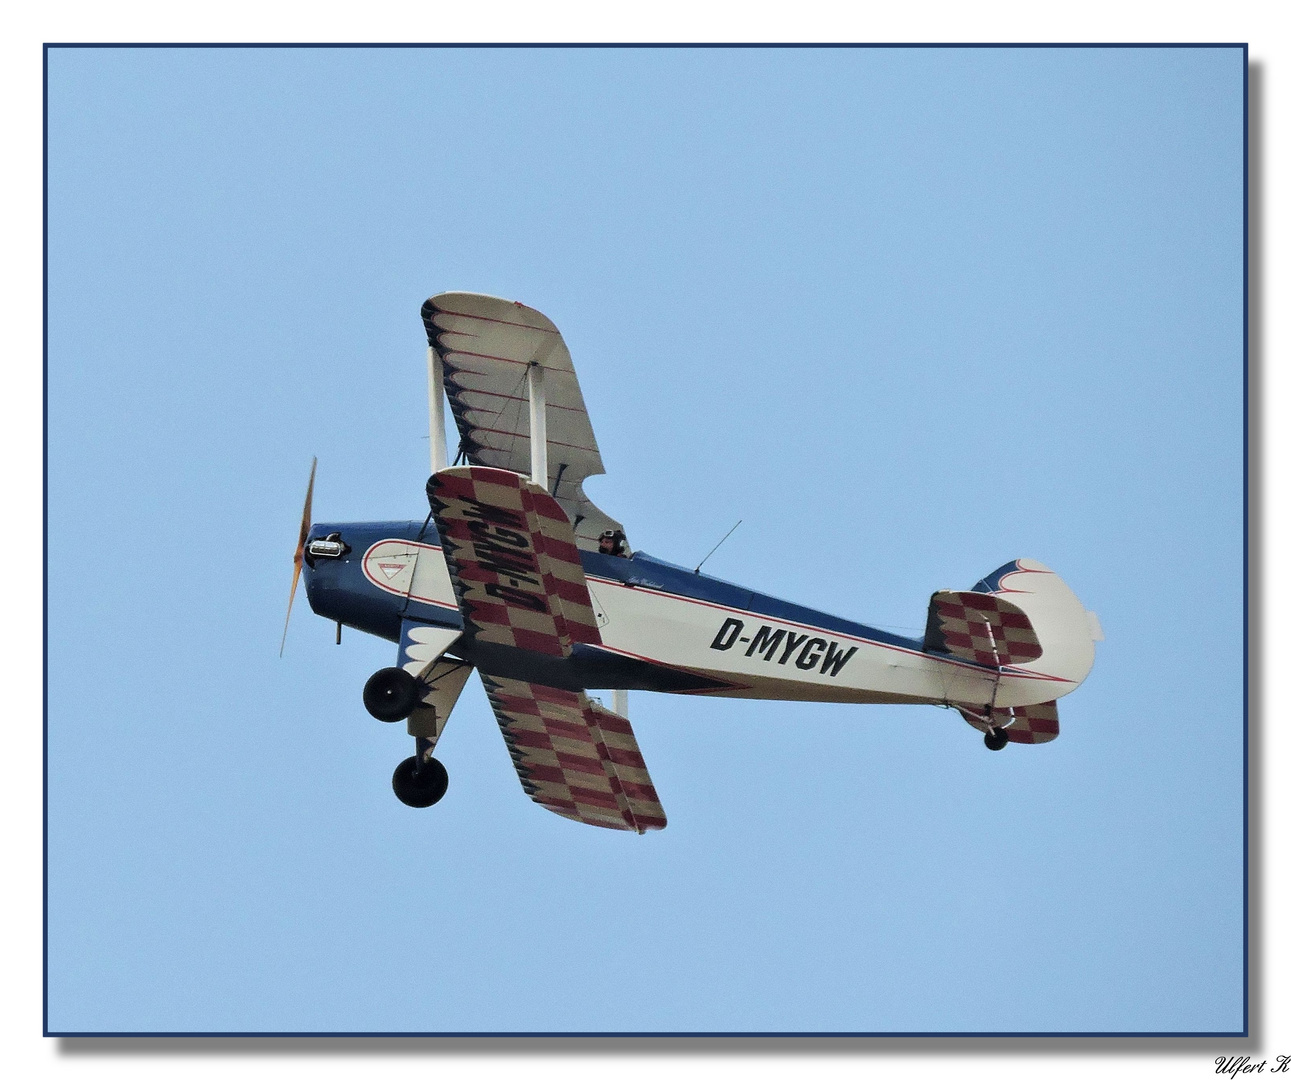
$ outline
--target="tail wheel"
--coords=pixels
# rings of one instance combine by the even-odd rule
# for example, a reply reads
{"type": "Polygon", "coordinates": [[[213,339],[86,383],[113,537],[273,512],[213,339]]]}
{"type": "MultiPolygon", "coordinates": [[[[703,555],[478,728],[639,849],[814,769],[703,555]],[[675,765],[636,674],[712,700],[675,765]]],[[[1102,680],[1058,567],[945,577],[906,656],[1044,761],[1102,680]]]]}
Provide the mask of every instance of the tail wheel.
{"type": "Polygon", "coordinates": [[[415,677],[400,668],[390,667],[379,670],[370,677],[363,690],[364,705],[372,716],[384,722],[392,722],[404,719],[413,711],[418,701],[418,687],[415,677]]]}
{"type": "Polygon", "coordinates": [[[984,739],[985,744],[988,749],[994,751],[1002,750],[1009,742],[1008,733],[1003,729],[993,729],[986,732],[984,739]]]}
{"type": "Polygon", "coordinates": [[[424,808],[435,804],[443,798],[448,786],[448,774],[442,763],[436,758],[425,758],[418,768],[418,759],[410,756],[397,766],[392,777],[392,787],[397,798],[406,805],[418,808],[424,808]]]}

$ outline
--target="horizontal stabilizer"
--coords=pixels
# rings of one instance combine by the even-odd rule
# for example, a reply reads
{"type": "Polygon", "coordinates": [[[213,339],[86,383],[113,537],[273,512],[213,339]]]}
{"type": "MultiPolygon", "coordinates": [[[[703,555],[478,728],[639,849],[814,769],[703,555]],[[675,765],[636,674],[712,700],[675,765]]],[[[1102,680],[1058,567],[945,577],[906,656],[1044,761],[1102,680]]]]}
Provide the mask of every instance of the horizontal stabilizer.
{"type": "Polygon", "coordinates": [[[1005,731],[1010,742],[1033,744],[1048,742],[1058,738],[1059,726],[1056,700],[1039,704],[1007,708],[998,706],[993,709],[989,722],[982,706],[961,704],[956,707],[966,721],[976,729],[985,733],[992,727],[1005,731]]]}
{"type": "Polygon", "coordinates": [[[998,669],[1039,659],[1043,651],[1029,618],[1019,607],[993,594],[971,591],[943,591],[932,594],[924,642],[925,652],[940,653],[998,669]]]}

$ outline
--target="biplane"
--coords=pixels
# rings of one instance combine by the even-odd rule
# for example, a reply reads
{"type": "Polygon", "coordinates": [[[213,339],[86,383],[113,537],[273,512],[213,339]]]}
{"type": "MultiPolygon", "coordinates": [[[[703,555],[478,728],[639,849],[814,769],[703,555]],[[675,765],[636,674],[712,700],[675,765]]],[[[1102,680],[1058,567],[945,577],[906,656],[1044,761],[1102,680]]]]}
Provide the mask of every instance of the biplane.
{"type": "Polygon", "coordinates": [[[444,796],[449,778],[434,749],[471,672],[478,672],[526,794],[558,815],[588,824],[640,833],[665,827],[665,813],[627,715],[627,691],[806,701],[938,705],[957,710],[991,748],[1050,742],[1060,734],[1056,701],[1076,688],[1092,668],[1099,624],[1056,573],[1032,559],[1009,561],[968,589],[933,592],[922,638],[907,637],[795,604],[632,550],[623,526],[586,498],[584,480],[605,471],[569,353],[555,324],[531,307],[485,295],[450,291],[428,299],[420,310],[427,337],[431,462],[425,520],[312,523],[314,460],[299,534],[288,614],[302,573],[309,605],[318,616],[349,627],[398,643],[396,663],[373,674],[362,691],[365,708],[379,721],[405,723],[415,751],[393,771],[393,792],[407,806],[430,807],[444,796]],[[460,438],[456,464],[447,461],[444,401],[448,400],[460,438]],[[613,691],[612,709],[588,695],[591,690],[613,691]]]}

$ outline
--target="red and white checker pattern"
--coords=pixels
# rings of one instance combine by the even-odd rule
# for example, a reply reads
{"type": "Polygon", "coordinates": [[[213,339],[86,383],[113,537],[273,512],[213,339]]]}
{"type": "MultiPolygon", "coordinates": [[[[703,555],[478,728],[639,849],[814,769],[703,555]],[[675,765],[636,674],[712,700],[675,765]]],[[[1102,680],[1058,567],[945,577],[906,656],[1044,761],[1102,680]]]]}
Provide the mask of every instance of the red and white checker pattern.
{"type": "Polygon", "coordinates": [[[467,633],[482,641],[515,647],[556,657],[569,657],[573,643],[600,644],[600,637],[572,529],[560,505],[541,488],[515,472],[472,466],[442,470],[430,479],[431,506],[467,633]]]}
{"type": "Polygon", "coordinates": [[[992,723],[988,724],[983,707],[967,705],[956,706],[965,720],[979,731],[986,732],[991,725],[1003,729],[1011,742],[1033,744],[1049,742],[1057,738],[1059,733],[1059,725],[1056,700],[1035,705],[1006,708],[996,707],[992,714],[992,723]]]}
{"type": "Polygon", "coordinates": [[[665,828],[666,818],[627,719],[594,704],[585,694],[480,673],[524,790],[535,802],[567,818],[601,827],[642,832],[665,828]]]}
{"type": "Polygon", "coordinates": [[[958,658],[997,668],[1034,661],[1042,655],[1042,649],[1029,619],[1023,611],[1015,605],[992,594],[973,592],[946,591],[933,594],[932,601],[946,652],[958,658]]]}

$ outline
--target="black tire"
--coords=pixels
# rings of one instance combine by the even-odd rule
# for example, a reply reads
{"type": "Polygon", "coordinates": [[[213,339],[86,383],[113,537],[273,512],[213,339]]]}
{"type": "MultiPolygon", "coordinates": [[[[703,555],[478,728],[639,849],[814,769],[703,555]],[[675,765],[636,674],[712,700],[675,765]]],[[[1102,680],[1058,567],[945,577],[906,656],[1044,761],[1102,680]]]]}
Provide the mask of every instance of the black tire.
{"type": "Polygon", "coordinates": [[[448,774],[442,763],[434,758],[424,761],[419,771],[416,757],[408,757],[397,766],[392,776],[392,787],[398,799],[407,806],[421,808],[432,806],[442,799],[448,787],[448,774]]]}
{"type": "Polygon", "coordinates": [[[986,746],[989,750],[996,751],[1002,750],[1009,742],[1008,734],[1002,729],[996,729],[992,732],[987,732],[984,737],[984,741],[986,746]]]}
{"type": "Polygon", "coordinates": [[[418,703],[418,687],[415,677],[400,668],[388,667],[378,671],[371,676],[365,685],[363,692],[364,705],[372,716],[384,722],[393,722],[407,718],[418,703]]]}

